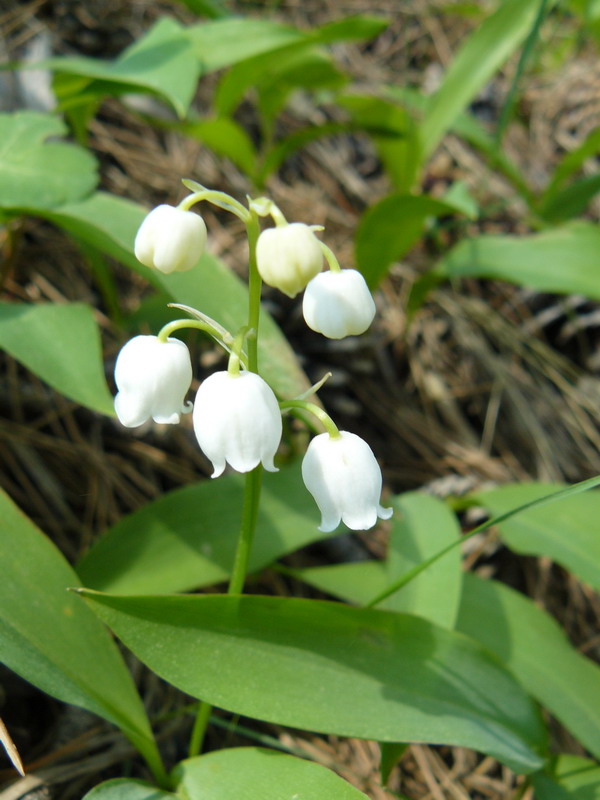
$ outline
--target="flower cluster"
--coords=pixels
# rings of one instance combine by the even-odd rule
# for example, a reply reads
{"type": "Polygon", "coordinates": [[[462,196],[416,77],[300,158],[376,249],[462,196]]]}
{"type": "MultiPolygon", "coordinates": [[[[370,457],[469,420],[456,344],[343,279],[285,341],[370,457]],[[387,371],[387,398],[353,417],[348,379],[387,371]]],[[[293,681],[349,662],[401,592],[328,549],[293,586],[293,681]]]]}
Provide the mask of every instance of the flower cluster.
{"type": "MultiPolygon", "coordinates": [[[[273,390],[255,370],[240,367],[244,338],[255,333],[246,326],[234,338],[199,312],[202,321],[184,320],[166,325],[158,336],[140,335],[129,341],[120,351],[115,368],[116,395],[115,408],[119,420],[127,427],[139,426],[150,418],[159,423],[179,423],[181,413],[193,412],[193,427],[199,445],[213,465],[213,479],[221,475],[227,464],[239,472],[249,472],[261,463],[266,470],[276,472],[274,460],[282,435],[282,406],[314,409],[325,422],[327,432],[313,438],[303,460],[302,475],[322,514],[320,531],[332,531],[343,521],[350,529],[363,530],[373,527],[378,517],[388,519],[393,511],[380,506],[382,475],[370,446],[355,434],[338,430],[332,420],[317,407],[300,400],[279,404],[273,390]],[[184,400],[192,381],[192,364],[186,344],[168,334],[181,327],[199,327],[219,339],[231,353],[228,369],[211,375],[200,384],[193,406],[184,400]]],[[[272,215],[276,225],[261,232],[256,245],[256,268],[264,281],[292,297],[306,288],[302,309],[309,328],[335,339],[364,332],[372,322],[375,312],[373,299],[360,272],[340,268],[330,250],[318,240],[312,227],[299,223],[287,223],[275,205],[264,199],[250,203],[249,213],[232,198],[225,204],[221,194],[202,189],[192,200],[211,199],[239,215],[272,215]],[[322,273],[324,257],[331,268],[322,273]]],[[[162,204],[149,213],[140,227],[135,242],[135,254],[142,263],[167,273],[191,268],[200,261],[206,242],[206,227],[201,217],[189,210],[190,198],[176,208],[162,204]]]]}

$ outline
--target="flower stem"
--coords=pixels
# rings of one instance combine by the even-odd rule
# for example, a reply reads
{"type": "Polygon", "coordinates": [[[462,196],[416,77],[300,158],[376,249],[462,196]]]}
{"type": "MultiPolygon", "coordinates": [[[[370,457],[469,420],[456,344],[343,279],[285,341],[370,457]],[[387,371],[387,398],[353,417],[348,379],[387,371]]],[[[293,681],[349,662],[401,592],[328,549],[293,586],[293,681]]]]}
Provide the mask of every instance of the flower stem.
{"type": "Polygon", "coordinates": [[[229,345],[231,342],[226,342],[221,332],[206,322],[199,320],[182,319],[180,320],[175,320],[164,325],[158,334],[159,341],[165,343],[170,335],[178,330],[189,328],[192,329],[197,329],[202,331],[208,333],[219,341],[229,345]]]}
{"type": "Polygon", "coordinates": [[[185,211],[189,210],[197,203],[203,201],[207,201],[234,214],[247,225],[249,214],[248,210],[240,203],[236,199],[225,193],[214,190],[203,189],[185,197],[179,204],[178,208],[185,211]]]}
{"type": "Polygon", "coordinates": [[[227,594],[234,595],[242,594],[248,567],[249,558],[253,541],[259,507],[263,469],[261,464],[246,475],[242,513],[242,523],[232,572],[227,594]]]}
{"type": "MultiPolygon", "coordinates": [[[[240,329],[232,348],[233,353],[237,353],[239,370],[239,355],[245,337],[247,342],[248,360],[248,370],[258,373],[258,336],[260,313],[261,281],[256,262],[256,245],[260,231],[258,216],[251,206],[245,220],[249,245],[249,300],[247,325],[240,329]],[[253,335],[247,335],[251,330],[253,335]]],[[[258,515],[263,473],[262,465],[258,465],[255,469],[246,474],[242,512],[241,527],[228,590],[229,595],[242,595],[258,515]]],[[[201,701],[199,706],[190,741],[189,756],[192,757],[200,753],[212,709],[209,703],[201,701]]]]}
{"type": "Polygon", "coordinates": [[[341,268],[339,264],[338,260],[332,250],[324,243],[320,241],[319,243],[320,245],[331,272],[341,272],[341,268]]]}
{"type": "Polygon", "coordinates": [[[287,401],[281,402],[279,404],[281,410],[290,409],[297,409],[304,410],[309,412],[319,419],[332,439],[340,438],[340,431],[332,419],[322,408],[311,402],[299,399],[287,401]]]}

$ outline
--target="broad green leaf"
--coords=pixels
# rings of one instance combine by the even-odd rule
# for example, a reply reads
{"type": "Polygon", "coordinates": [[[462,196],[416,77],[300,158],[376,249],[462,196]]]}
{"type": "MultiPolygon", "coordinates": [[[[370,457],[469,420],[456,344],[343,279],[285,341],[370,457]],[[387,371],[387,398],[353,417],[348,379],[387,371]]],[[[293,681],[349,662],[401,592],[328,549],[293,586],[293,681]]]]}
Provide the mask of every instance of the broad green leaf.
{"type": "MultiPolygon", "coordinates": [[[[600,517],[600,491],[589,491],[579,495],[563,499],[558,502],[526,510],[513,518],[500,523],[498,527],[503,540],[510,548],[519,553],[547,556],[568,569],[596,589],[600,589],[600,540],[597,522],[600,517]]],[[[563,488],[560,484],[524,483],[504,486],[490,491],[477,493],[470,498],[473,502],[484,506],[494,516],[563,488]]]]}
{"type": "MultiPolygon", "coordinates": [[[[164,593],[188,590],[217,583],[227,578],[232,567],[240,527],[244,480],[241,475],[231,475],[212,481],[206,481],[171,492],[122,519],[102,537],[80,563],[77,570],[84,584],[93,588],[118,593],[164,593]]],[[[283,555],[324,537],[318,529],[318,514],[301,480],[300,469],[296,466],[265,477],[255,539],[250,558],[250,572],[259,570],[283,555]]]]}
{"type": "Polygon", "coordinates": [[[156,750],[145,712],[132,680],[110,635],[82,600],[67,588],[79,585],[79,579],[60,553],[50,541],[13,503],[0,489],[0,562],[2,566],[0,585],[0,651],[2,660],[8,667],[39,688],[62,701],[82,707],[117,725],[141,752],[152,757],[156,750]]]}
{"type": "MultiPolygon", "coordinates": [[[[392,522],[389,550],[386,562],[368,561],[294,570],[293,574],[302,580],[330,594],[360,605],[366,605],[396,579],[417,564],[434,555],[459,537],[460,532],[455,516],[441,500],[424,494],[413,492],[394,497],[393,504],[397,512],[392,522]]],[[[381,608],[404,612],[423,617],[441,626],[450,628],[454,626],[459,607],[462,578],[460,551],[455,548],[395,594],[388,598],[381,604],[381,608]]]]}
{"type": "Polygon", "coordinates": [[[81,404],[107,415],[114,415],[113,400],[105,380],[99,331],[91,308],[83,303],[61,304],[33,304],[0,302],[0,347],[61,393],[81,404]]]}
{"type": "Polygon", "coordinates": [[[0,209],[11,209],[26,206],[36,209],[45,209],[80,200],[94,190],[97,180],[97,165],[92,155],[79,146],[55,140],[67,135],[67,128],[57,116],[33,111],[19,111],[21,112],[0,114],[0,209]]]}
{"type": "Polygon", "coordinates": [[[183,761],[176,769],[174,775],[178,783],[177,794],[183,800],[284,800],[296,798],[300,800],[367,800],[366,796],[328,769],[318,764],[273,750],[251,747],[221,750],[183,761]]]}
{"type": "Polygon", "coordinates": [[[551,180],[548,185],[541,198],[542,206],[553,197],[563,184],[570,176],[581,168],[587,159],[596,157],[600,151],[600,129],[595,129],[590,133],[582,144],[574,150],[566,153],[556,168],[551,180]]]}
{"type": "Polygon", "coordinates": [[[330,68],[324,77],[323,70],[331,60],[318,52],[315,47],[343,40],[370,38],[387,26],[387,21],[368,17],[354,17],[329,24],[308,33],[295,32],[297,38],[290,38],[278,46],[258,50],[245,60],[238,58],[237,65],[222,79],[215,97],[215,104],[220,114],[231,114],[247,90],[255,87],[261,94],[265,81],[273,89],[277,82],[287,83],[290,87],[305,86],[311,88],[322,84],[339,86],[341,75],[330,68]],[[302,61],[307,63],[306,77],[302,76],[302,61]],[[315,81],[315,63],[318,68],[315,81]]]}
{"type": "Polygon", "coordinates": [[[527,772],[541,768],[546,734],[535,707],[507,671],[473,640],[417,617],[312,600],[274,597],[201,595],[150,597],[110,596],[82,590],[94,609],[132,651],[156,673],[186,693],[235,713],[284,725],[326,733],[385,741],[420,741],[462,745],[488,753],[517,771],[527,772]]]}
{"type": "Polygon", "coordinates": [[[410,114],[399,103],[368,95],[344,95],[338,98],[338,103],[349,112],[354,123],[369,133],[374,142],[382,162],[395,188],[401,192],[408,192],[413,188],[420,164],[420,144],[417,125],[410,114]]]}
{"type": "Polygon", "coordinates": [[[196,56],[201,62],[205,72],[211,72],[237,63],[243,60],[305,40],[305,35],[294,29],[264,18],[254,18],[230,17],[189,27],[188,34],[193,45],[196,56]]]}
{"type": "MultiPolygon", "coordinates": [[[[185,28],[173,19],[163,17],[141,38],[136,41],[119,56],[111,61],[82,57],[57,57],[46,60],[38,66],[85,80],[81,86],[86,96],[93,95],[100,96],[139,92],[150,92],[169,102],[180,118],[185,116],[195,93],[201,66],[185,28]]],[[[70,93],[76,96],[81,92],[75,90],[70,93]]]]}
{"type": "MultiPolygon", "coordinates": [[[[600,757],[600,667],[581,655],[571,646],[563,632],[551,616],[538,607],[529,599],[503,584],[489,580],[483,580],[472,574],[466,574],[458,623],[459,629],[495,653],[528,692],[551,712],[593,754],[600,757]]],[[[555,512],[561,507],[556,504],[555,512]]]]}
{"type": "Polygon", "coordinates": [[[157,787],[143,781],[126,778],[117,778],[105,782],[95,787],[84,796],[83,800],[177,800],[177,795],[158,789],[157,787]]]}
{"type": "Polygon", "coordinates": [[[425,158],[432,153],[445,133],[452,125],[459,113],[464,110],[529,33],[539,7],[539,0],[504,0],[495,12],[485,20],[469,37],[452,62],[439,89],[432,97],[427,107],[421,130],[423,151],[425,158]]]}
{"type": "Polygon", "coordinates": [[[539,772],[532,775],[532,784],[534,788],[536,800],[600,800],[600,765],[590,760],[576,756],[564,754],[558,756],[554,759],[548,772],[539,772]]]}
{"type": "Polygon", "coordinates": [[[223,5],[222,0],[179,0],[193,12],[200,16],[205,16],[211,19],[219,19],[228,16],[228,11],[223,5]]]}
{"type": "Polygon", "coordinates": [[[579,180],[567,187],[558,191],[543,203],[539,210],[541,216],[553,223],[561,222],[583,214],[591,200],[600,192],[600,175],[596,174],[579,180]]]}
{"type": "MultiPolygon", "coordinates": [[[[133,255],[133,244],[137,230],[148,211],[142,205],[99,191],[84,202],[61,207],[53,212],[45,212],[43,216],[79,239],[137,271],[177,302],[195,307],[211,317],[233,332],[246,323],[247,315],[248,293],[246,285],[224,264],[208,254],[204,255],[197,267],[189,271],[166,275],[142,266],[133,255]]],[[[261,315],[259,347],[259,366],[262,375],[279,395],[285,398],[297,396],[308,388],[308,382],[298,363],[294,352],[272,317],[264,309],[261,315]]]]}
{"type": "Polygon", "coordinates": [[[546,292],[583,294],[595,299],[600,299],[600,274],[598,270],[598,253],[600,249],[600,229],[596,225],[579,220],[551,230],[529,236],[485,235],[461,241],[437,264],[436,274],[446,277],[481,277],[503,280],[546,292]]]}
{"type": "Polygon", "coordinates": [[[446,202],[424,195],[413,195],[400,193],[390,195],[369,208],[362,217],[356,232],[355,243],[356,260],[369,286],[373,288],[384,278],[390,265],[407,253],[422,235],[427,218],[448,215],[456,213],[456,207],[446,202]]]}
{"type": "Polygon", "coordinates": [[[220,156],[228,158],[246,174],[252,176],[256,169],[257,155],[251,139],[242,126],[233,120],[225,117],[217,117],[208,119],[182,123],[179,128],[184,134],[205,143],[213,152],[220,156]]]}

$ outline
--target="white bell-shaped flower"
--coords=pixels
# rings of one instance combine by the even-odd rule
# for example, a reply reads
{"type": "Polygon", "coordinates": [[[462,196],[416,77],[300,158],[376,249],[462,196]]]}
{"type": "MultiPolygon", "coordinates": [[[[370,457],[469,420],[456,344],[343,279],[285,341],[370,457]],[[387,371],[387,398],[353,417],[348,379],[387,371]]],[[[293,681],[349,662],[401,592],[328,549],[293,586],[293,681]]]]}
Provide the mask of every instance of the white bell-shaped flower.
{"type": "Polygon", "coordinates": [[[327,271],[317,275],[308,283],[303,299],[303,315],[308,326],[313,330],[331,339],[340,339],[350,335],[358,335],[365,332],[373,320],[376,311],[374,302],[365,280],[361,273],[352,269],[345,269],[340,271],[327,271]]]}
{"type": "Polygon", "coordinates": [[[380,504],[382,477],[379,466],[369,445],[360,436],[341,430],[339,437],[332,437],[327,433],[320,434],[311,441],[302,463],[302,473],[305,485],[314,498],[321,512],[322,518],[319,531],[332,532],[342,520],[351,530],[367,530],[375,525],[378,517],[385,519],[391,518],[393,508],[383,508],[380,504]]]}
{"type": "Polygon", "coordinates": [[[311,279],[321,271],[323,263],[323,253],[319,241],[310,227],[303,223],[292,223],[266,229],[259,235],[256,252],[258,270],[265,283],[280,290],[290,297],[293,297],[304,288],[311,279]]]}
{"type": "Polygon", "coordinates": [[[166,274],[176,271],[182,271],[190,269],[198,262],[204,251],[207,238],[207,230],[203,218],[195,213],[164,204],[153,209],[145,218],[136,235],[134,248],[137,259],[146,266],[154,268],[166,274]]]}
{"type": "Polygon", "coordinates": [[[156,423],[179,423],[181,413],[191,413],[192,404],[183,400],[192,382],[192,366],[188,348],[182,341],[169,337],[166,342],[160,341],[157,336],[139,335],[130,340],[120,351],[115,366],[115,380],[118,390],[115,400],[115,409],[120,422],[127,427],[137,427],[152,417],[156,423]]]}
{"type": "Polygon", "coordinates": [[[279,445],[282,433],[281,413],[274,393],[267,383],[257,374],[243,370],[237,375],[224,371],[215,373],[203,381],[197,393],[194,405],[193,420],[195,433],[200,446],[213,465],[214,471],[211,477],[215,478],[222,474],[227,462],[234,469],[240,472],[252,471],[261,461],[266,471],[277,472],[273,460],[279,445]]]}

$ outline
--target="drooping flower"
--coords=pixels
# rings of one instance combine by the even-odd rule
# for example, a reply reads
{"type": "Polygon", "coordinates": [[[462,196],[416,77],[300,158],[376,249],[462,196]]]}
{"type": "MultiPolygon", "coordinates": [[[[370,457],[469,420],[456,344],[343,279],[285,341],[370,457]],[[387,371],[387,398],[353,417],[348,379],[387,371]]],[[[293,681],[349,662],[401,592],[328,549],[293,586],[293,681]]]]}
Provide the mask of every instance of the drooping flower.
{"type": "Polygon", "coordinates": [[[293,297],[304,288],[311,279],[321,271],[323,263],[323,253],[319,241],[310,227],[303,223],[292,223],[266,229],[259,235],[256,252],[258,270],[265,283],[278,289],[290,297],[293,297]]]}
{"type": "Polygon", "coordinates": [[[333,531],[342,520],[351,530],[366,530],[374,526],[378,517],[389,520],[394,510],[390,508],[383,508],[380,503],[382,480],[380,468],[369,445],[357,435],[341,430],[339,437],[333,437],[328,433],[321,434],[312,439],[302,463],[302,473],[305,485],[314,498],[321,512],[322,518],[319,530],[327,532],[333,531]]]}
{"type": "Polygon", "coordinates": [[[374,302],[365,280],[361,273],[352,269],[345,269],[340,271],[327,271],[317,275],[308,283],[303,299],[303,315],[308,326],[313,330],[333,339],[340,339],[350,335],[358,335],[365,332],[373,320],[376,311],[374,302]]]}
{"type": "Polygon", "coordinates": [[[183,400],[192,382],[192,367],[188,347],[178,339],[170,338],[163,342],[155,335],[138,335],[129,341],[120,351],[115,366],[115,380],[118,390],[115,400],[115,409],[120,422],[127,427],[137,427],[152,417],[156,423],[179,423],[181,413],[191,413],[192,404],[183,400]]]}
{"type": "Polygon", "coordinates": [[[239,472],[251,472],[261,461],[266,471],[277,472],[273,462],[282,434],[281,412],[275,395],[267,383],[257,374],[243,370],[237,375],[224,371],[215,373],[204,380],[199,389],[194,404],[193,421],[195,433],[201,448],[214,466],[213,479],[222,474],[227,463],[239,472]]]}
{"type": "Polygon", "coordinates": [[[204,251],[207,238],[207,230],[203,218],[195,213],[164,204],[155,208],[146,216],[137,233],[134,248],[137,259],[146,266],[154,268],[166,274],[176,271],[184,271],[190,269],[198,262],[204,251]]]}

